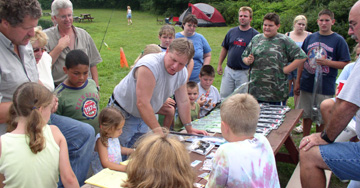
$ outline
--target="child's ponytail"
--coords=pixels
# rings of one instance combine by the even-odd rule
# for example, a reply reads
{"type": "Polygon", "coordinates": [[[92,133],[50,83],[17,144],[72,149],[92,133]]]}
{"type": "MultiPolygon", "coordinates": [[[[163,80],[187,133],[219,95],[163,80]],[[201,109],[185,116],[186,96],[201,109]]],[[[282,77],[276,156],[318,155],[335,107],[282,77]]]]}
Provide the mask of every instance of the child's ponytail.
{"type": "Polygon", "coordinates": [[[44,122],[43,118],[38,108],[34,107],[34,109],[32,109],[28,118],[27,126],[27,130],[26,130],[29,137],[29,146],[32,152],[35,154],[38,152],[39,152],[45,148],[45,140],[42,132],[43,126],[46,122],[44,122]]]}
{"type": "Polygon", "coordinates": [[[18,120],[19,116],[27,118],[26,125],[26,134],[29,138],[28,143],[31,151],[35,154],[41,151],[45,148],[45,139],[42,130],[46,123],[39,108],[45,108],[49,106],[52,102],[53,98],[53,94],[49,90],[43,86],[37,83],[32,82],[28,82],[19,86],[14,93],[13,97],[12,104],[9,111],[8,131],[12,131],[17,128],[18,124],[18,120]]]}
{"type": "Polygon", "coordinates": [[[16,129],[17,125],[17,117],[16,119],[17,115],[15,109],[14,104],[12,103],[9,109],[8,115],[8,119],[6,123],[8,124],[7,128],[7,132],[10,132],[16,129]]]}

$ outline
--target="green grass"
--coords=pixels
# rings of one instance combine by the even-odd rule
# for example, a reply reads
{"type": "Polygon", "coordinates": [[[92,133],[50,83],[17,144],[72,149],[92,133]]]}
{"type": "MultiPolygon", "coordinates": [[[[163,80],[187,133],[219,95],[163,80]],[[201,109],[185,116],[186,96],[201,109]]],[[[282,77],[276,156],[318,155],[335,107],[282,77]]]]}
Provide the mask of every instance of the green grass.
{"type": "MultiPolygon", "coordinates": [[[[112,10],[100,9],[82,9],[80,10],[74,10],[74,16],[78,16],[82,13],[90,13],[95,19],[91,22],[85,21],[80,23],[74,22],[75,26],[80,27],[88,31],[94,40],[96,45],[99,50],[111,15],[113,14],[105,37],[104,42],[108,44],[109,49],[103,44],[100,51],[103,62],[98,65],[99,77],[99,81],[101,88],[101,96],[100,107],[102,108],[106,106],[108,99],[112,92],[114,87],[126,76],[129,71],[127,68],[120,68],[120,61],[119,50],[121,46],[123,48],[130,67],[146,45],[152,43],[159,44],[158,33],[162,25],[157,25],[156,20],[157,16],[147,13],[133,11],[133,25],[127,26],[126,12],[116,10],[112,13],[112,10]]],[[[211,65],[216,69],[222,42],[223,39],[230,27],[216,27],[214,28],[197,28],[197,32],[203,34],[208,41],[212,49],[211,65]]],[[[221,76],[217,75],[213,85],[220,89],[221,76]]],[[[177,33],[183,30],[179,27],[175,27],[177,33]]],[[[43,19],[50,20],[50,16],[41,18],[43,19]]]]}
{"type": "MultiPolygon", "coordinates": [[[[104,108],[115,87],[129,72],[129,68],[120,68],[120,55],[119,48],[123,48],[130,67],[146,45],[152,43],[159,44],[158,36],[158,32],[161,26],[156,23],[157,16],[150,13],[133,11],[133,25],[127,26],[126,11],[115,10],[114,12],[110,9],[78,9],[74,11],[74,16],[80,16],[81,13],[90,13],[95,19],[91,22],[84,21],[80,23],[74,22],[75,26],[80,27],[88,31],[92,37],[99,51],[110,17],[112,16],[104,41],[108,44],[109,49],[103,44],[100,52],[103,62],[98,64],[99,82],[101,87],[100,96],[100,108],[104,108]]],[[[195,31],[205,36],[212,49],[212,53],[211,64],[216,70],[220,53],[222,40],[227,32],[232,26],[226,27],[197,28],[195,31]]],[[[278,162],[277,164],[281,187],[285,187],[296,165],[278,162]]],[[[346,187],[346,184],[341,183],[334,177],[331,181],[334,187],[346,187]]],[[[221,81],[221,76],[216,75],[213,85],[219,89],[221,81]]],[[[302,136],[293,134],[293,139],[298,146],[302,136]]],[[[288,105],[293,108],[293,99],[290,97],[288,105]]],[[[179,27],[175,27],[177,33],[183,30],[179,27]]],[[[50,20],[49,16],[41,18],[45,20],[50,20]]],[[[225,67],[226,58],[222,66],[225,67]]],[[[285,152],[285,148],[282,148],[281,152],[285,152]]],[[[46,10],[43,12],[51,12],[46,10]]]]}

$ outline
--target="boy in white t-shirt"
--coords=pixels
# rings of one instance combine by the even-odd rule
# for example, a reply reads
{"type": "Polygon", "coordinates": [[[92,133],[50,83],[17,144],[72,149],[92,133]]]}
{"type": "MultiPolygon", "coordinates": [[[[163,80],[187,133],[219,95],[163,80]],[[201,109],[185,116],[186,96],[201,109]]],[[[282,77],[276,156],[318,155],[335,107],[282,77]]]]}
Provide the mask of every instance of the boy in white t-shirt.
{"type": "Polygon", "coordinates": [[[205,65],[201,68],[199,78],[200,78],[200,82],[198,83],[199,89],[199,96],[197,102],[200,106],[200,118],[204,117],[209,111],[215,107],[218,102],[220,102],[220,95],[218,89],[212,85],[215,77],[215,72],[214,68],[210,65],[205,65]]]}
{"type": "Polygon", "coordinates": [[[221,129],[222,135],[228,142],[219,147],[213,159],[213,164],[208,183],[205,187],[209,188],[216,187],[216,188],[225,187],[229,188],[248,187],[280,187],[274,154],[272,149],[266,137],[260,134],[255,133],[260,110],[259,105],[254,97],[248,94],[237,94],[228,98],[222,103],[220,112],[221,118],[221,129]]]}

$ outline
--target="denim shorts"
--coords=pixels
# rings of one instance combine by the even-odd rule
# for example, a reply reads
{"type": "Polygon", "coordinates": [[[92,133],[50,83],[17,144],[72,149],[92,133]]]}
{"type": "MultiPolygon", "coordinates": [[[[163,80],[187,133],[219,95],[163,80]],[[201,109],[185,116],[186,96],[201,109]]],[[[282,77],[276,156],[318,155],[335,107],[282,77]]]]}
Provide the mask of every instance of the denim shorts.
{"type": "Polygon", "coordinates": [[[319,149],[322,157],[324,161],[331,170],[336,176],[342,180],[355,180],[360,181],[360,142],[336,142],[331,144],[325,145],[320,145],[319,149]]]}

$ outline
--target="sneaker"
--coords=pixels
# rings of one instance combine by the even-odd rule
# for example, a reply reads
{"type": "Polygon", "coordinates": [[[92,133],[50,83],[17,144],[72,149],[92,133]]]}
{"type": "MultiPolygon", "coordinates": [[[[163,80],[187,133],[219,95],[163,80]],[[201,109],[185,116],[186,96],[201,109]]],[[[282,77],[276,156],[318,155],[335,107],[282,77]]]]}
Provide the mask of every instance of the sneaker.
{"type": "Polygon", "coordinates": [[[297,126],[299,127],[294,128],[294,131],[297,133],[302,133],[303,131],[303,126],[301,125],[297,126]]]}

